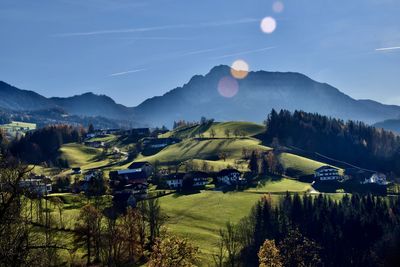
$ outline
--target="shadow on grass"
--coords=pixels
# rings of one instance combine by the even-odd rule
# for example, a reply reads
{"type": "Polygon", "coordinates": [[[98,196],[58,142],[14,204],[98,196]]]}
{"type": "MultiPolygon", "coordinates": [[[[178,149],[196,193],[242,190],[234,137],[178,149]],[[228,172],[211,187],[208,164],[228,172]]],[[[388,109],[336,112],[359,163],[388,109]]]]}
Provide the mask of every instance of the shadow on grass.
{"type": "Polygon", "coordinates": [[[173,195],[174,198],[178,198],[182,196],[185,196],[197,194],[201,193],[201,191],[199,190],[192,190],[190,191],[185,191],[177,192],[174,194],[173,195]]]}

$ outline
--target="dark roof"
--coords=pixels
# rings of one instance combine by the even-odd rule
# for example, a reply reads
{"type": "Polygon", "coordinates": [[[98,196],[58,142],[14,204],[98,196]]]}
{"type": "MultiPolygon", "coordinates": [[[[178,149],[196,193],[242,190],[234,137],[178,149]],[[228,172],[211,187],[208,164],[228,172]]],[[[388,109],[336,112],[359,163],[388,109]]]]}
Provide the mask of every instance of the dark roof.
{"type": "MultiPolygon", "coordinates": [[[[110,179],[112,180],[116,180],[120,178],[123,178],[127,180],[138,180],[147,179],[147,175],[146,173],[142,171],[138,172],[134,172],[120,173],[121,171],[111,171],[109,174],[110,179]]],[[[123,171],[125,170],[121,170],[123,171]]]]}
{"type": "Polygon", "coordinates": [[[129,165],[128,169],[134,169],[141,168],[146,165],[152,165],[149,162],[145,161],[143,162],[134,162],[130,165],[129,165]]]}
{"type": "Polygon", "coordinates": [[[185,175],[185,173],[171,173],[164,177],[165,180],[170,180],[183,179],[183,178],[185,175]]]}
{"type": "Polygon", "coordinates": [[[208,173],[200,171],[191,171],[186,174],[192,176],[190,177],[201,178],[207,178],[211,176],[208,173]]]}
{"type": "Polygon", "coordinates": [[[339,170],[337,168],[327,165],[323,165],[325,166],[322,166],[316,169],[315,171],[318,171],[328,169],[332,169],[339,170]]]}
{"type": "Polygon", "coordinates": [[[236,169],[224,169],[220,171],[217,175],[219,176],[223,176],[228,175],[232,173],[242,173],[236,169]]]}

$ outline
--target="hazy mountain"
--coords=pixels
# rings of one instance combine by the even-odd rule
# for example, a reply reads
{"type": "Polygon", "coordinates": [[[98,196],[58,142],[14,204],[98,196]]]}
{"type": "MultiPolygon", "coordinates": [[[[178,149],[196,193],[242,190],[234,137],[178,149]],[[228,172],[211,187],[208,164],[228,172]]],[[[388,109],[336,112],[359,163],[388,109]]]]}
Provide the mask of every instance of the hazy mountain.
{"type": "Polygon", "coordinates": [[[55,97],[50,99],[54,104],[62,108],[66,111],[71,114],[86,116],[101,116],[116,119],[132,119],[133,110],[120,104],[115,103],[115,101],[109,97],[104,95],[96,95],[92,93],[85,93],[83,94],[65,98],[55,97]]]}
{"type": "Polygon", "coordinates": [[[19,89],[4,82],[0,81],[0,107],[12,110],[33,110],[44,109],[54,107],[52,101],[32,91],[24,90],[19,89]]]}
{"type": "Polygon", "coordinates": [[[149,123],[158,124],[170,124],[175,120],[183,119],[188,120],[197,120],[202,116],[223,120],[241,120],[261,122],[272,108],[293,110],[298,109],[344,119],[360,120],[370,123],[398,117],[400,113],[400,107],[385,105],[369,100],[356,100],[346,95],[330,85],[317,82],[302,74],[297,73],[269,72],[264,71],[250,72],[246,78],[238,81],[239,91],[233,98],[224,98],[217,92],[218,84],[223,77],[230,75],[230,68],[226,66],[219,66],[214,68],[206,76],[194,76],[188,83],[169,92],[164,95],[146,100],[135,109],[136,115],[149,123]]]}
{"type": "Polygon", "coordinates": [[[382,128],[396,132],[400,134],[400,119],[390,119],[392,120],[387,120],[374,124],[375,127],[382,128]]]}
{"type": "Polygon", "coordinates": [[[47,98],[31,91],[21,90],[5,83],[0,81],[0,107],[15,110],[36,110],[50,108],[61,108],[71,115],[88,116],[98,116],[127,121],[134,121],[138,124],[143,125],[159,126],[164,125],[171,126],[174,121],[183,119],[191,121],[198,120],[203,116],[221,121],[234,120],[243,120],[261,123],[272,109],[302,110],[344,119],[360,120],[371,124],[389,119],[400,118],[400,106],[386,105],[370,100],[356,100],[327,84],[317,82],[302,74],[290,72],[268,72],[264,71],[250,72],[245,79],[238,80],[239,91],[234,97],[228,98],[222,97],[218,92],[218,85],[222,78],[231,76],[229,66],[222,65],[213,68],[207,75],[195,75],[187,84],[172,90],[161,96],[154,97],[145,101],[137,107],[131,108],[118,104],[114,100],[107,96],[90,93],[64,98],[47,98]]]}

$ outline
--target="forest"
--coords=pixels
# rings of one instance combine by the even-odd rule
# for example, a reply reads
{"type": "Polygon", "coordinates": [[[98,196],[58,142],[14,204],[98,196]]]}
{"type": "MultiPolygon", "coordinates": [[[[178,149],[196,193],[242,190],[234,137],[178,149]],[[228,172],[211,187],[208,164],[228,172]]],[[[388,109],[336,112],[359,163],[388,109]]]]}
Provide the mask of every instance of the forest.
{"type": "Polygon", "coordinates": [[[400,174],[400,137],[392,132],[366,125],[362,122],[347,121],[331,118],[317,114],[300,111],[291,112],[283,109],[279,112],[272,110],[265,122],[267,128],[262,137],[264,143],[270,144],[275,140],[279,140],[279,144],[311,152],[316,152],[335,159],[364,168],[371,169],[389,174],[393,172],[398,175],[400,174]]]}

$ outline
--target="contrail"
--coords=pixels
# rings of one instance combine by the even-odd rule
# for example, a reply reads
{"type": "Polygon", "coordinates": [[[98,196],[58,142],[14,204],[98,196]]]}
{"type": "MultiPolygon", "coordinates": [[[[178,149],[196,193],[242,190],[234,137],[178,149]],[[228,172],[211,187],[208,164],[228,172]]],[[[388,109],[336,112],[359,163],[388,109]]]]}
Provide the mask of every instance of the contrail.
{"type": "Polygon", "coordinates": [[[147,69],[137,69],[133,70],[130,70],[122,72],[115,73],[108,75],[111,76],[119,76],[127,74],[141,72],[141,71],[145,71],[147,69]]]}
{"type": "Polygon", "coordinates": [[[380,48],[374,49],[377,51],[385,51],[392,50],[396,50],[400,49],[400,45],[399,47],[390,47],[380,48]]]}

